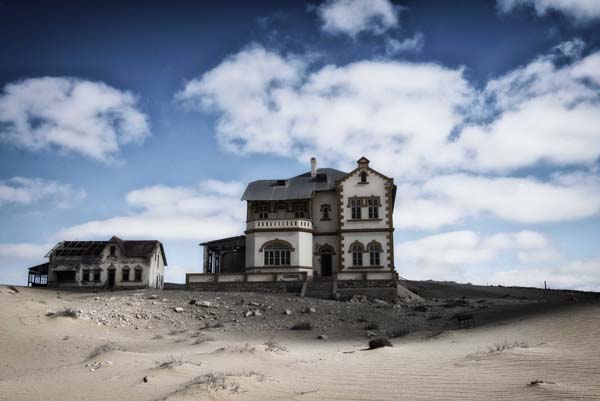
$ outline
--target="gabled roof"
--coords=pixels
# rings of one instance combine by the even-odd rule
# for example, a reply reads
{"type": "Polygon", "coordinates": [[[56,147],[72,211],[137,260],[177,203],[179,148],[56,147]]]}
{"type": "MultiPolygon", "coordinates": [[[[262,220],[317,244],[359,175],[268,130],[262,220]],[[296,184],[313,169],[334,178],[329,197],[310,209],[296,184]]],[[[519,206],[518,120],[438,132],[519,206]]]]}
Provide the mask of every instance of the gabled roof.
{"type": "Polygon", "coordinates": [[[45,257],[57,256],[70,257],[95,256],[100,256],[107,245],[112,244],[116,244],[119,248],[124,256],[129,257],[150,257],[155,249],[156,245],[160,245],[161,254],[165,265],[167,265],[167,261],[163,245],[159,240],[123,240],[115,236],[108,241],[66,241],[60,242],[52,248],[45,257]]]}
{"type": "Polygon", "coordinates": [[[249,183],[241,199],[245,201],[268,201],[281,200],[304,199],[312,198],[314,192],[325,191],[330,191],[335,189],[335,182],[346,175],[346,173],[335,169],[327,168],[321,168],[316,171],[318,177],[312,178],[310,172],[305,173],[288,179],[272,180],[260,180],[249,183]]]}

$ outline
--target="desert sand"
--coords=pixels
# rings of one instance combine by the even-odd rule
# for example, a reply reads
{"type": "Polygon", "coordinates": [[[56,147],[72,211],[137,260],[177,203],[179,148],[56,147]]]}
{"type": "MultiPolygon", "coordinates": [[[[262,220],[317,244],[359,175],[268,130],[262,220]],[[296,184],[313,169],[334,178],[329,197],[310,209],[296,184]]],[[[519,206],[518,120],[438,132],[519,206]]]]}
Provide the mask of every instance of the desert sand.
{"type": "Polygon", "coordinates": [[[600,305],[597,294],[429,283],[407,283],[426,301],[393,305],[381,301],[345,302],[300,298],[291,294],[207,293],[180,291],[142,291],[83,293],[19,287],[0,286],[0,400],[366,400],[600,400],[600,305]],[[453,315],[463,312],[473,313],[478,323],[474,328],[458,329],[453,315]],[[367,350],[368,336],[391,337],[392,347],[367,350]],[[315,328],[297,332],[289,327],[306,320],[315,328]],[[71,310],[71,316],[60,316],[61,312],[71,310]]]}

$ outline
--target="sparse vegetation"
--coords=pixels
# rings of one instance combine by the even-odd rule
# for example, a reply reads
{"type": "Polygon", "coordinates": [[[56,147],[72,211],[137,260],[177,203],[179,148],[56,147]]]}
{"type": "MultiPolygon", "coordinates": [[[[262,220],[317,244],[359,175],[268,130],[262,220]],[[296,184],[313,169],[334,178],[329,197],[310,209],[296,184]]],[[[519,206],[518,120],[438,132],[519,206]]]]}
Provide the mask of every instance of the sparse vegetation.
{"type": "Polygon", "coordinates": [[[170,369],[176,366],[181,366],[184,362],[184,361],[174,356],[170,355],[165,358],[164,359],[159,361],[155,361],[155,367],[159,369],[170,369]]]}
{"type": "Polygon", "coordinates": [[[291,327],[291,330],[312,330],[313,328],[313,326],[311,322],[307,321],[303,321],[295,324],[291,327]]]}
{"type": "Polygon", "coordinates": [[[88,359],[93,359],[100,355],[108,352],[117,351],[123,350],[124,349],[117,344],[113,342],[107,342],[98,346],[89,354],[88,359]]]}
{"type": "Polygon", "coordinates": [[[59,317],[63,317],[75,319],[77,318],[77,312],[74,310],[70,308],[66,308],[61,311],[56,312],[52,311],[49,311],[46,315],[46,316],[54,318],[59,317]]]}
{"type": "Polygon", "coordinates": [[[529,347],[527,343],[522,341],[516,341],[512,342],[504,341],[503,343],[495,344],[487,348],[487,350],[478,350],[475,354],[490,354],[516,348],[527,348],[529,347]]]}
{"type": "Polygon", "coordinates": [[[369,349],[375,349],[385,347],[393,347],[393,346],[389,340],[385,338],[375,338],[377,339],[370,340],[369,343],[369,349]]]}
{"type": "Polygon", "coordinates": [[[7,288],[12,291],[16,293],[20,293],[20,291],[15,287],[11,285],[12,286],[8,286],[7,288]]]}

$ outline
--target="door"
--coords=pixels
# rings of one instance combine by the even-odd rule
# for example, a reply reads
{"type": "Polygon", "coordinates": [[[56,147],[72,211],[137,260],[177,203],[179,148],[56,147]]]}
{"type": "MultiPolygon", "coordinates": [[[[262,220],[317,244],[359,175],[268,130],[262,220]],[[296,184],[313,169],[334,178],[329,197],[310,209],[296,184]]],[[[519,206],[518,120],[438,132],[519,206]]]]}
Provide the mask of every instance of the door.
{"type": "Polygon", "coordinates": [[[114,287],[115,283],[115,270],[113,269],[109,270],[108,271],[108,286],[110,287],[114,287]]]}
{"type": "Polygon", "coordinates": [[[331,277],[332,275],[332,255],[330,254],[322,254],[321,257],[321,276],[326,277],[331,277]]]}

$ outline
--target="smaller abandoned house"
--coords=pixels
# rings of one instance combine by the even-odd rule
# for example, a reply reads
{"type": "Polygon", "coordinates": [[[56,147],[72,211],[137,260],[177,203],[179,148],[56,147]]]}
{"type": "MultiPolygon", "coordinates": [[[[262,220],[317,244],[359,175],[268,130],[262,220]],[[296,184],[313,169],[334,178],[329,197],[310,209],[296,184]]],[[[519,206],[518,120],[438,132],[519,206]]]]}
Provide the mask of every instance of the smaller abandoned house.
{"type": "MultiPolygon", "coordinates": [[[[145,288],[163,289],[164,271],[167,261],[162,243],[157,240],[122,240],[114,235],[109,241],[65,241],[57,243],[45,256],[50,259],[46,265],[47,287],[68,287],[105,289],[120,288],[126,289],[145,288]]],[[[36,280],[36,266],[30,269],[30,280],[36,280]]]]}
{"type": "Polygon", "coordinates": [[[45,263],[28,268],[28,286],[30,287],[47,286],[48,269],[49,263],[45,263]]]}

